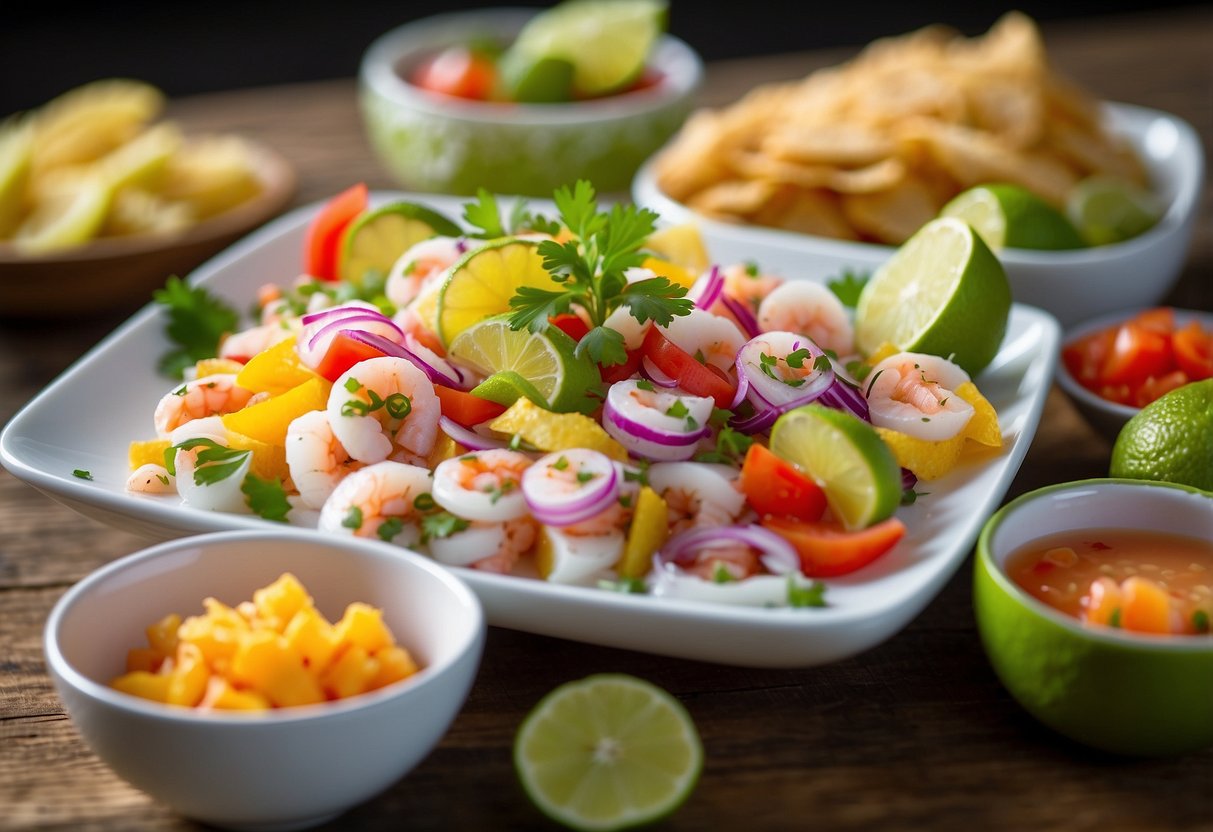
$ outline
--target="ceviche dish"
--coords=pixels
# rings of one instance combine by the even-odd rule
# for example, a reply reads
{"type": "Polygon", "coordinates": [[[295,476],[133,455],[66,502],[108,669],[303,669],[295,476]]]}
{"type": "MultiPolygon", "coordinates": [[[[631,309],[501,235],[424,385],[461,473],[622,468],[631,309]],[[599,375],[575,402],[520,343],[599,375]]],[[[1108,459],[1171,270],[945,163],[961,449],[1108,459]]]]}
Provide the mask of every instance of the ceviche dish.
{"type": "Polygon", "coordinates": [[[242,328],[228,300],[174,279],[157,295],[177,347],[161,360],[161,370],[178,376],[147,409],[146,437],[131,443],[128,491],[144,499],[173,494],[195,509],[245,514],[408,547],[445,564],[551,582],[732,604],[807,607],[827,605],[823,579],[859,570],[897,545],[907,529],[894,512],[903,503],[932,497],[921,485],[1002,447],[998,417],[973,380],[1000,349],[1010,310],[1010,294],[999,262],[970,227],[955,218],[930,222],[873,275],[843,274],[825,284],[775,276],[754,262],[712,264],[692,226],[658,227],[656,213],[627,205],[601,210],[589,182],[557,190],[553,217],[481,192],[456,220],[412,201],[372,206],[362,184],[333,197],[312,218],[297,272],[264,276],[251,327],[242,328]]]}

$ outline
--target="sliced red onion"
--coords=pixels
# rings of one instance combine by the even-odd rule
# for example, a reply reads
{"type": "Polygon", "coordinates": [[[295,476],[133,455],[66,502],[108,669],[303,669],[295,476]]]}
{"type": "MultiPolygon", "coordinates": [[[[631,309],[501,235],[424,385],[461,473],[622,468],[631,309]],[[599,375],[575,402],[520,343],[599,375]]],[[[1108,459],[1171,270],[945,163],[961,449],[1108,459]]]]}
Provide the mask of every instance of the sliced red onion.
{"type": "Polygon", "coordinates": [[[605,399],[602,423],[605,430],[635,455],[658,461],[676,461],[688,459],[693,455],[699,441],[711,433],[707,425],[714,405],[713,399],[667,392],[642,390],[636,381],[626,380],[612,384],[605,399]],[[668,411],[675,408],[681,409],[683,416],[672,416],[668,411]]]}
{"type": "MultiPolygon", "coordinates": [[[[463,380],[464,376],[460,371],[448,362],[425,348],[412,338],[411,348],[395,342],[378,334],[358,329],[346,330],[346,335],[352,340],[364,343],[387,355],[406,359],[423,371],[431,383],[462,390],[466,389],[463,380]],[[426,360],[412,350],[419,348],[433,358],[426,360]],[[454,372],[457,376],[447,375],[454,372]]],[[[405,336],[407,342],[412,336],[405,336]]]]}
{"type": "Polygon", "coordinates": [[[717,266],[713,265],[708,273],[699,277],[688,291],[686,297],[694,303],[697,308],[707,310],[711,308],[720,297],[724,286],[724,276],[717,266]]]}
{"type": "Polygon", "coordinates": [[[800,559],[794,547],[784,538],[764,527],[754,524],[718,527],[703,527],[691,529],[674,536],[661,549],[656,556],[658,563],[671,563],[686,565],[693,562],[697,554],[706,549],[731,547],[739,543],[759,550],[759,559],[767,570],[779,576],[800,570],[800,559]]]}
{"type": "Polygon", "coordinates": [[[337,307],[316,313],[312,321],[306,324],[298,340],[296,349],[303,363],[313,369],[319,366],[337,334],[344,331],[361,330],[378,335],[395,343],[403,343],[405,333],[389,318],[377,310],[363,307],[337,307]]]}
{"type": "Polygon", "coordinates": [[[329,307],[306,313],[300,320],[305,326],[318,322],[326,322],[347,317],[351,315],[361,314],[367,311],[381,314],[377,307],[367,302],[361,301],[351,301],[337,306],[329,307]]]}
{"type": "Polygon", "coordinates": [[[480,451],[509,448],[509,440],[487,436],[458,424],[445,415],[440,415],[439,420],[439,426],[446,435],[462,446],[472,451],[480,451]]]}
{"type": "Polygon", "coordinates": [[[720,301],[737,322],[748,338],[752,338],[761,334],[761,329],[753,312],[748,304],[732,297],[726,293],[722,293],[720,301]]]}
{"type": "Polygon", "coordinates": [[[769,406],[755,412],[751,417],[730,421],[730,427],[739,432],[749,434],[767,432],[782,413],[781,407],[769,406]]]}
{"type": "Polygon", "coordinates": [[[415,336],[406,333],[403,346],[407,358],[424,371],[433,383],[461,390],[471,389],[467,383],[468,375],[449,361],[421,343],[415,336]]]}
{"type": "Polygon", "coordinates": [[[527,505],[534,517],[542,523],[559,527],[572,525],[592,518],[614,505],[619,491],[618,472],[611,459],[601,452],[577,448],[547,454],[523,473],[521,484],[527,505]]]}
{"type": "Polygon", "coordinates": [[[903,467],[901,470],[901,482],[902,490],[905,491],[915,488],[918,482],[917,476],[910,470],[903,467]]]}
{"type": "Polygon", "coordinates": [[[868,404],[861,391],[851,385],[840,377],[836,375],[832,384],[816,400],[819,404],[848,412],[865,421],[870,421],[868,404]]]}
{"type": "Polygon", "coordinates": [[[641,360],[640,373],[642,376],[660,387],[667,388],[674,388],[678,386],[678,380],[667,375],[663,372],[646,356],[641,360]]]}

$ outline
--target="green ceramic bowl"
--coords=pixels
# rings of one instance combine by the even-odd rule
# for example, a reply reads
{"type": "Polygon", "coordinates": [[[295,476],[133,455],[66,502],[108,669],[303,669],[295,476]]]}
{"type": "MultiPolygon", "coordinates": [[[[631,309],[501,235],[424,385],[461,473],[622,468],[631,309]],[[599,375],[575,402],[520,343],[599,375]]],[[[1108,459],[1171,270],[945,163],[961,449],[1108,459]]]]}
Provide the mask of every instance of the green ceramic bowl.
{"type": "Polygon", "coordinates": [[[1021,496],[991,516],[978,540],[974,587],[974,604],[981,641],[998,676],[1017,701],[1043,723],[1074,740],[1103,750],[1130,755],[1160,755],[1181,753],[1213,744],[1213,638],[1202,636],[1152,636],[1128,634],[1118,630],[1089,628],[1031,597],[1009,578],[1004,567],[1008,556],[1033,540],[1071,529],[1135,528],[1213,540],[1213,494],[1171,484],[1103,478],[1051,486],[1021,496]]]}
{"type": "Polygon", "coordinates": [[[552,104],[510,104],[469,101],[428,93],[406,82],[401,76],[438,49],[486,36],[512,38],[536,9],[492,9],[430,17],[390,31],[375,41],[364,55],[360,71],[360,103],[367,134],[382,163],[408,190],[472,195],[481,186],[498,193],[549,196],[555,188],[586,177],[601,193],[625,192],[636,169],[678,129],[689,113],[703,73],[702,62],[688,45],[668,35],[660,39],[649,62],[664,77],[652,87],[594,101],[552,104]]]}

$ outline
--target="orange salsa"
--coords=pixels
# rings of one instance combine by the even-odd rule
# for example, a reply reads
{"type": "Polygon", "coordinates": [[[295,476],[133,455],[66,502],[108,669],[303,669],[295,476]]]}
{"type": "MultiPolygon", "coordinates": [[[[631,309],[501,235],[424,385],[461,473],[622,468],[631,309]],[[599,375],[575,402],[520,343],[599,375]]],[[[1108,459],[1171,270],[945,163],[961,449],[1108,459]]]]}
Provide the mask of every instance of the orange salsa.
{"type": "Polygon", "coordinates": [[[1208,635],[1213,617],[1213,541],[1151,531],[1120,529],[1093,529],[1066,532],[1041,538],[1009,555],[1006,571],[1013,581],[1038,600],[1091,626],[1109,626],[1139,633],[1160,634],[1208,635]]]}

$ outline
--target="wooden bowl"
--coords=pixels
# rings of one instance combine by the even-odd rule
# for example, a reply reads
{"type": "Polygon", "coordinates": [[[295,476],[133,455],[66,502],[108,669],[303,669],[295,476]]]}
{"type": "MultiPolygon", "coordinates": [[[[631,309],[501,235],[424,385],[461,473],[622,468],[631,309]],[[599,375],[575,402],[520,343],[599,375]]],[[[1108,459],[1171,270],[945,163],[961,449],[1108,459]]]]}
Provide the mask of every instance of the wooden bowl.
{"type": "Polygon", "coordinates": [[[103,238],[74,249],[43,256],[22,255],[0,242],[0,318],[26,318],[57,319],[94,317],[123,310],[132,310],[150,300],[152,291],[163,286],[169,275],[184,275],[211,256],[281,212],[291,202],[296,190],[296,173],[280,154],[248,141],[262,189],[258,195],[230,209],[173,234],[103,238]]]}

